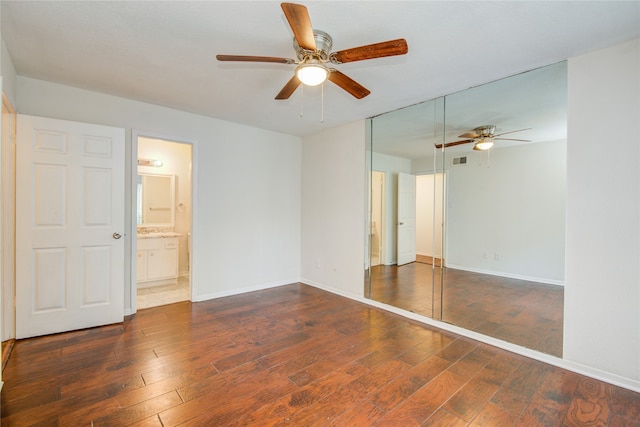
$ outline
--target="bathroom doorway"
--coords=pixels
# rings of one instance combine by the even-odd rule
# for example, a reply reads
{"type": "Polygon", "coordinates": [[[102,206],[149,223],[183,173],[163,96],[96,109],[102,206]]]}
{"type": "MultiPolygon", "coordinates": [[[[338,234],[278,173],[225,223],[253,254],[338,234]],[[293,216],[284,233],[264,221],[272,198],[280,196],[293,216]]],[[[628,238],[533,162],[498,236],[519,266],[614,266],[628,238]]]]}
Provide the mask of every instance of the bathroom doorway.
{"type": "Polygon", "coordinates": [[[137,135],[137,173],[135,178],[136,246],[135,262],[136,268],[135,297],[137,310],[184,301],[191,300],[192,274],[191,255],[192,205],[193,197],[192,172],[193,144],[165,139],[137,135]]]}

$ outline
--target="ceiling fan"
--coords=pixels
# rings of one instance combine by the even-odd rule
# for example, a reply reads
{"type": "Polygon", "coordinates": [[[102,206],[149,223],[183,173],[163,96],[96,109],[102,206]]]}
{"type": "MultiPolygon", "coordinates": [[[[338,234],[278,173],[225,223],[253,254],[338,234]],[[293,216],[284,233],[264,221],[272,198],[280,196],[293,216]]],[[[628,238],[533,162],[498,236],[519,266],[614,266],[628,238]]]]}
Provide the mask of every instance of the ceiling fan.
{"type": "Polygon", "coordinates": [[[300,84],[314,86],[322,83],[327,79],[351,94],[358,99],[362,99],[371,93],[368,89],[344,74],[328,65],[406,54],[408,50],[407,42],[403,39],[392,40],[348,49],[336,52],[331,52],[333,40],[329,34],[312,28],[307,8],[303,5],[291,3],[282,3],[281,7],[294,34],[293,46],[296,53],[297,59],[261,56],[225,55],[215,55],[218,61],[235,61],[297,64],[296,72],[276,96],[276,100],[288,99],[300,84]]]}
{"type": "Polygon", "coordinates": [[[444,147],[446,148],[469,143],[474,143],[473,150],[482,151],[490,149],[494,145],[494,141],[499,140],[504,140],[526,142],[531,142],[531,140],[507,138],[503,138],[500,136],[523,131],[532,129],[528,128],[501,133],[495,135],[496,125],[486,125],[475,128],[473,131],[466,132],[458,136],[461,138],[470,138],[464,140],[456,141],[443,144],[436,144],[435,147],[439,149],[444,147]]]}

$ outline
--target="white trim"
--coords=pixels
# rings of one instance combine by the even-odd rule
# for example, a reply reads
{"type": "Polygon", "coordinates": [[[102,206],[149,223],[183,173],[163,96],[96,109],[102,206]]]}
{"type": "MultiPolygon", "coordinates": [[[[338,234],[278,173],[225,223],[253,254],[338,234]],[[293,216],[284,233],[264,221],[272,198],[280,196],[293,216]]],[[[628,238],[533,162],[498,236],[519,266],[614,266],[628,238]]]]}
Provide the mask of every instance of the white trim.
{"type": "Polygon", "coordinates": [[[198,167],[197,163],[198,159],[198,140],[181,137],[176,137],[152,131],[145,131],[137,129],[132,129],[131,140],[131,152],[129,153],[131,161],[130,178],[129,176],[128,188],[130,192],[131,206],[130,216],[131,224],[129,230],[131,254],[130,285],[130,294],[131,305],[130,309],[125,308],[125,315],[130,315],[136,313],[137,274],[136,263],[133,261],[137,252],[137,239],[133,237],[137,234],[136,207],[136,183],[134,178],[137,174],[137,161],[138,143],[138,138],[141,137],[164,140],[170,142],[187,144],[191,144],[191,220],[190,224],[191,236],[191,247],[189,250],[190,279],[191,283],[190,289],[191,293],[190,297],[191,301],[195,301],[196,290],[197,286],[196,275],[196,257],[192,248],[196,247],[197,235],[193,230],[197,230],[197,215],[198,209],[197,205],[198,195],[197,175],[198,167]]]}
{"type": "Polygon", "coordinates": [[[332,287],[323,285],[306,279],[301,279],[300,282],[356,301],[388,311],[401,316],[481,342],[545,363],[618,386],[640,393],[640,380],[635,380],[570,361],[546,354],[462,328],[454,325],[438,321],[425,316],[410,312],[360,296],[354,295],[332,287]]]}
{"type": "Polygon", "coordinates": [[[224,291],[201,295],[192,300],[192,302],[200,302],[220,298],[242,294],[257,291],[264,290],[276,287],[288,285],[301,282],[296,278],[294,279],[274,282],[240,288],[232,289],[224,291]]]}
{"type": "Polygon", "coordinates": [[[564,281],[553,279],[522,275],[508,273],[481,269],[469,267],[446,263],[445,259],[446,268],[448,268],[465,271],[502,277],[523,280],[527,281],[540,283],[560,286],[564,288],[564,281]]]}

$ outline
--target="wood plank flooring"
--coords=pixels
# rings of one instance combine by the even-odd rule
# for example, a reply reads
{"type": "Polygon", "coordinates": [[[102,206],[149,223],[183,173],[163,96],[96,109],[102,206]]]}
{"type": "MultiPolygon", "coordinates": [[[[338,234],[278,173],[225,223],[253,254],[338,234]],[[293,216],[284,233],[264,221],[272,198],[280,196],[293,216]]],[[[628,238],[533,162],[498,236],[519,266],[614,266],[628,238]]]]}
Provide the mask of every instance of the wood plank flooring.
{"type": "Polygon", "coordinates": [[[562,353],[564,289],[560,286],[551,285],[445,268],[442,305],[440,301],[440,269],[434,270],[436,286],[432,287],[433,282],[431,265],[416,262],[399,267],[378,265],[371,269],[371,298],[390,305],[447,322],[486,335],[559,357],[562,353]]]}
{"type": "Polygon", "coordinates": [[[427,326],[357,302],[300,283],[198,303],[185,302],[142,310],[122,324],[17,341],[3,374],[4,384],[1,397],[1,426],[285,426],[416,426],[425,425],[470,426],[640,426],[640,398],[639,394],[427,326]]]}

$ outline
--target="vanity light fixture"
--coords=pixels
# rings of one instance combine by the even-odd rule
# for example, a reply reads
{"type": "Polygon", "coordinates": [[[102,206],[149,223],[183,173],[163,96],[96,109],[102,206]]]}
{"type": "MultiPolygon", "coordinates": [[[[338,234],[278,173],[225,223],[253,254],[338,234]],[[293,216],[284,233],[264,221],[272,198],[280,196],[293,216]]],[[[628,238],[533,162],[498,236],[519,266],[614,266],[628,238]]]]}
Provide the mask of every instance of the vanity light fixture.
{"type": "Polygon", "coordinates": [[[157,167],[159,167],[163,166],[163,162],[161,160],[153,159],[149,159],[139,158],[137,161],[137,165],[140,166],[157,167]]]}

